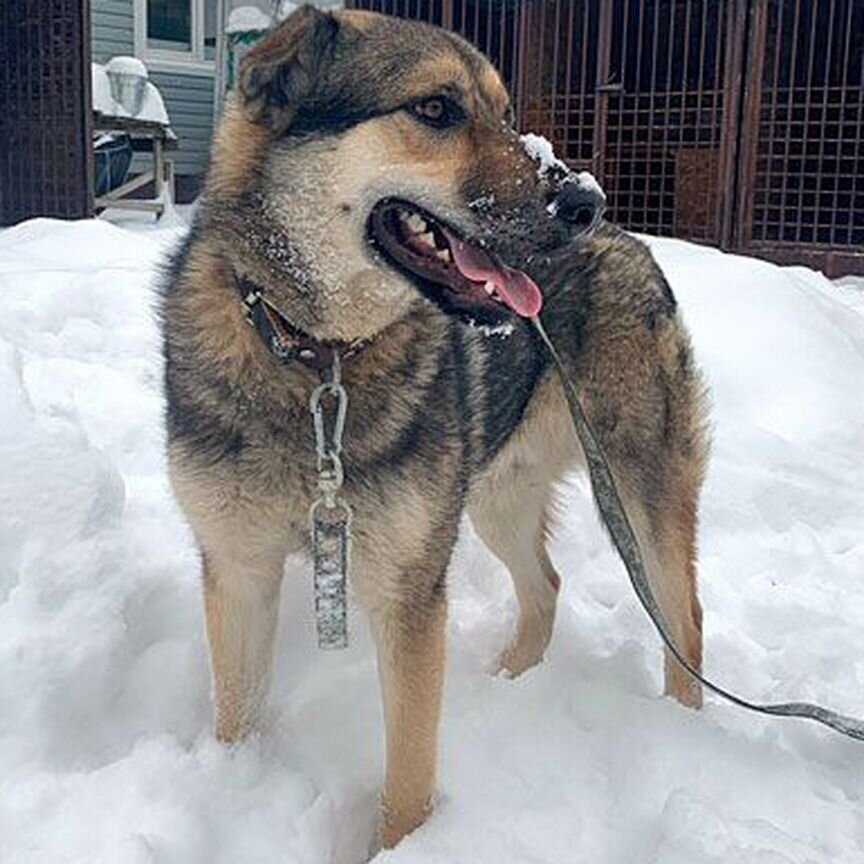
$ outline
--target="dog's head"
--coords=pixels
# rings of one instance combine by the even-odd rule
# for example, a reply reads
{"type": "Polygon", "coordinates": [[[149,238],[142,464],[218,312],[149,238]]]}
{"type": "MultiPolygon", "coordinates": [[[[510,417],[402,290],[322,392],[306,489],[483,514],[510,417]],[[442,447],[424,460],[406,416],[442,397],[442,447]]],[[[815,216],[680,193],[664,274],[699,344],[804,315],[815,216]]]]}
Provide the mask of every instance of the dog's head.
{"type": "Polygon", "coordinates": [[[491,63],[459,36],[429,25],[354,10],[326,13],[305,5],[249,53],[241,66],[237,90],[217,133],[205,204],[210,217],[231,233],[232,248],[242,250],[236,266],[263,283],[296,324],[321,339],[366,339],[402,315],[423,295],[448,312],[481,324],[500,326],[516,315],[534,315],[542,301],[538,287],[521,271],[536,256],[567,243],[592,228],[602,211],[602,195],[559,166],[541,165],[529,155],[512,126],[512,111],[506,91],[491,63]]]}

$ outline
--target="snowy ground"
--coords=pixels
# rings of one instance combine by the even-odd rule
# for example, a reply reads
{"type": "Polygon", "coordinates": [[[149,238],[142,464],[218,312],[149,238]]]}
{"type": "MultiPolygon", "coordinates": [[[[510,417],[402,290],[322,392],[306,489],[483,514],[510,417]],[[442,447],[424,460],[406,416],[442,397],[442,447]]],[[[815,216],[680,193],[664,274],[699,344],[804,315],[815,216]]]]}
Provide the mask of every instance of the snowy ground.
{"type": "MultiPolygon", "coordinates": [[[[261,736],[232,752],[216,745],[208,730],[208,675],[191,537],[168,493],[162,451],[158,343],[152,315],[151,279],[158,259],[181,231],[38,220],[0,233],[0,861],[126,864],[256,864],[260,862],[359,864],[372,838],[382,757],[380,708],[370,643],[359,618],[349,652],[325,656],[314,651],[307,571],[290,561],[271,707],[261,736]]],[[[660,698],[660,649],[595,518],[583,481],[566,489],[567,520],[553,552],[566,578],[558,625],[548,661],[515,683],[487,674],[513,627],[514,603],[502,569],[466,527],[452,569],[450,667],[442,731],[440,798],[434,817],[395,851],[376,858],[383,864],[571,864],[855,864],[864,858],[864,747],[805,722],[766,720],[713,701],[698,715],[660,698]]],[[[805,269],[786,269],[665,239],[652,244],[678,295],[714,393],[715,447],[702,507],[700,573],[706,620],[707,668],[720,681],[758,699],[807,698],[864,715],[864,296],[854,282],[840,287],[805,269]]]]}

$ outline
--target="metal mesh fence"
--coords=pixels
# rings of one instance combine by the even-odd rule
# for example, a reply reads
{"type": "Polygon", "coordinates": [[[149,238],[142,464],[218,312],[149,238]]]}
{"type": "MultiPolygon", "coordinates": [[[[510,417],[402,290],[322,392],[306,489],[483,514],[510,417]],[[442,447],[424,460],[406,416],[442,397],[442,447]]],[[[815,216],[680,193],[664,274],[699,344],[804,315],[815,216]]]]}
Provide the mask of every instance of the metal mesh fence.
{"type": "Polygon", "coordinates": [[[353,6],[436,23],[461,33],[485,52],[500,69],[510,89],[521,127],[545,135],[569,164],[594,171],[608,192],[611,217],[626,227],[650,233],[672,235],[785,260],[815,264],[831,272],[864,272],[864,5],[860,0],[354,0],[353,6]]]}
{"type": "Polygon", "coordinates": [[[802,245],[829,248],[864,249],[864,8],[860,0],[825,0],[816,3],[797,0],[773,0],[758,5],[755,24],[754,83],[749,93],[745,126],[749,132],[746,187],[741,212],[741,240],[755,247],[802,245]]]}
{"type": "Polygon", "coordinates": [[[90,23],[86,0],[1,0],[0,5],[0,185],[0,224],[11,224],[33,215],[78,217],[90,214],[89,173],[92,169],[89,138],[90,46],[90,23]]]}

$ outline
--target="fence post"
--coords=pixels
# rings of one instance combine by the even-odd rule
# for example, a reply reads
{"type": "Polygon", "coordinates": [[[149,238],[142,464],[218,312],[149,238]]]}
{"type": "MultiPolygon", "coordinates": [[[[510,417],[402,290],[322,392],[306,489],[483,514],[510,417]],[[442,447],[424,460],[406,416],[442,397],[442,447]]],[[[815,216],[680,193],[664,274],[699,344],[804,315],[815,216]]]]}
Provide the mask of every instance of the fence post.
{"type": "Polygon", "coordinates": [[[730,189],[734,189],[734,210],[730,217],[728,248],[742,251],[747,249],[753,233],[753,203],[754,180],[759,142],[759,126],[767,26],[768,0],[749,0],[743,24],[742,54],[736,90],[742,102],[738,118],[738,139],[733,162],[730,168],[730,189]]]}

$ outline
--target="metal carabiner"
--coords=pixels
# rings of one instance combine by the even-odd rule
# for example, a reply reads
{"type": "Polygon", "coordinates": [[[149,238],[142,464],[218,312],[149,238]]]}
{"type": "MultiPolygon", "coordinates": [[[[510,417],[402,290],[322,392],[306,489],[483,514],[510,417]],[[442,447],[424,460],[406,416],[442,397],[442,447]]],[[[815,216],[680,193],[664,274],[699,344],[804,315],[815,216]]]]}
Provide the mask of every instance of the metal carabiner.
{"type": "Polygon", "coordinates": [[[321,383],[312,392],[309,405],[313,418],[316,443],[316,452],[320,460],[332,453],[341,454],[343,437],[347,414],[348,401],[347,392],[338,380],[338,364],[334,362],[334,381],[321,383]],[[324,412],[321,400],[328,395],[336,399],[336,414],[331,439],[327,440],[324,421],[324,412]]]}

